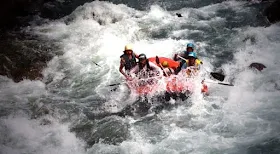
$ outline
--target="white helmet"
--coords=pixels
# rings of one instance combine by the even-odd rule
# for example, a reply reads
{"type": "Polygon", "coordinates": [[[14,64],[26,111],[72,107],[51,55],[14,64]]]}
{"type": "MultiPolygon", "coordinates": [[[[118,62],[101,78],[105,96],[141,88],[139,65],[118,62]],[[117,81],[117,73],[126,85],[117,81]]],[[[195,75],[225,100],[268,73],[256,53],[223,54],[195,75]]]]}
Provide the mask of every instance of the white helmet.
{"type": "Polygon", "coordinates": [[[131,44],[127,44],[129,45],[126,45],[124,51],[131,50],[133,49],[131,44]]]}

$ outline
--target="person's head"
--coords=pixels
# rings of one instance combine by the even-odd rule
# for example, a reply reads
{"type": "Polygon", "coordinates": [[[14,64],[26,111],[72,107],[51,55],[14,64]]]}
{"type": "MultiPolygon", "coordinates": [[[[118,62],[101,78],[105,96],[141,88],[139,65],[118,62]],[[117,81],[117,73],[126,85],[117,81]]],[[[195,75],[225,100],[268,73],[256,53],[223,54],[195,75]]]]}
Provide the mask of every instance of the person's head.
{"type": "Polygon", "coordinates": [[[140,54],[138,60],[139,58],[139,62],[141,65],[145,65],[147,61],[146,55],[144,54],[140,54]]]}
{"type": "Polygon", "coordinates": [[[125,46],[124,53],[130,55],[134,52],[133,51],[132,45],[129,44],[125,46]]]}
{"type": "Polygon", "coordinates": [[[169,67],[169,63],[167,61],[163,61],[162,64],[163,67],[169,67]]]}
{"type": "Polygon", "coordinates": [[[186,51],[189,52],[193,52],[194,50],[194,44],[190,43],[188,43],[186,47],[186,51]]]}
{"type": "Polygon", "coordinates": [[[195,53],[194,52],[190,52],[188,55],[189,63],[190,66],[195,66],[195,62],[196,58],[197,58],[195,53]]]}

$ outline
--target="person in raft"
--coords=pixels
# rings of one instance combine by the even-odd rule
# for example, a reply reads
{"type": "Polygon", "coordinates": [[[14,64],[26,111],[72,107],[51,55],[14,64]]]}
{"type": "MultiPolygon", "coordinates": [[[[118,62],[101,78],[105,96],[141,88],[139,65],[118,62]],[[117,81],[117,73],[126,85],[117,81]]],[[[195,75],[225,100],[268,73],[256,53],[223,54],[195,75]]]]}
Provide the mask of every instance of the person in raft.
{"type": "MultiPolygon", "coordinates": [[[[186,46],[186,50],[179,54],[175,54],[173,58],[173,60],[178,61],[180,61],[180,66],[178,67],[179,69],[180,71],[180,69],[183,65],[185,62],[184,58],[185,59],[187,59],[190,57],[188,56],[190,52],[193,52],[194,53],[196,58],[200,64],[203,64],[201,60],[198,59],[196,53],[194,51],[195,47],[193,43],[188,43],[186,46]]],[[[175,72],[177,72],[176,70],[175,72]]]]}
{"type": "Polygon", "coordinates": [[[183,69],[186,69],[186,72],[188,76],[195,75],[200,68],[201,61],[197,59],[196,54],[193,52],[189,52],[188,57],[184,62],[181,67],[177,68],[176,72],[174,73],[177,74],[183,69]]]}
{"type": "Polygon", "coordinates": [[[175,69],[177,68],[172,68],[170,67],[168,62],[167,61],[163,61],[161,64],[163,68],[164,77],[165,76],[169,76],[173,74],[175,74],[175,69]]]}
{"type": "MultiPolygon", "coordinates": [[[[197,58],[195,53],[193,52],[189,52],[188,57],[188,58],[185,62],[181,68],[181,69],[185,69],[186,71],[186,75],[189,77],[197,75],[197,74],[200,69],[201,62],[200,64],[200,62],[197,58]]],[[[202,85],[201,92],[205,94],[205,95],[209,95],[208,88],[208,87],[204,82],[204,81],[203,79],[201,83],[202,85]]]]}
{"type": "Polygon", "coordinates": [[[132,80],[132,79],[129,74],[129,71],[134,67],[137,65],[136,58],[140,57],[139,56],[133,52],[133,50],[132,45],[128,44],[129,45],[126,45],[124,50],[123,52],[124,54],[120,56],[120,65],[119,69],[120,73],[124,75],[127,80],[132,80]],[[123,68],[125,68],[125,71],[123,71],[123,68]]]}
{"type": "Polygon", "coordinates": [[[133,68],[131,70],[129,73],[133,76],[134,75],[140,79],[146,79],[158,76],[163,76],[162,72],[160,67],[153,63],[148,60],[145,54],[140,54],[138,58],[139,60],[138,64],[133,68]]]}

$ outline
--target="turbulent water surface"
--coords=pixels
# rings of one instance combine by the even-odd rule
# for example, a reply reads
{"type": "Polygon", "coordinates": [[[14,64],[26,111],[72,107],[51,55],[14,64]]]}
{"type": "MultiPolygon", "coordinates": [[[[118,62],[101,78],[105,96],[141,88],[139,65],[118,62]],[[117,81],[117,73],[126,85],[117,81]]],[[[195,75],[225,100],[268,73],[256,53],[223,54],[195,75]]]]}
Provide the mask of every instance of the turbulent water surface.
{"type": "MultiPolygon", "coordinates": [[[[209,153],[280,153],[280,90],[280,73],[279,69],[280,61],[280,27],[278,23],[265,28],[265,20],[258,16],[259,8],[246,2],[217,0],[213,1],[204,0],[174,1],[118,1],[112,0],[111,2],[101,1],[96,1],[84,4],[69,15],[61,19],[52,21],[40,19],[40,25],[36,22],[22,31],[38,36],[47,42],[52,42],[59,47],[58,51],[63,53],[53,58],[43,72],[44,77],[42,81],[34,81],[26,80],[16,83],[4,76],[0,76],[0,153],[109,153],[129,153],[134,154],[150,153],[154,154],[175,153],[192,153],[196,154],[209,153]],[[157,113],[150,112],[146,115],[136,114],[132,116],[121,117],[113,114],[120,111],[128,105],[139,101],[135,94],[131,93],[125,85],[110,87],[109,84],[123,82],[123,78],[118,71],[120,56],[126,43],[133,43],[135,53],[145,53],[148,57],[157,55],[171,57],[174,53],[183,51],[187,42],[195,42],[198,56],[203,60],[205,69],[215,71],[223,71],[226,76],[226,80],[234,83],[234,87],[225,86],[208,83],[210,94],[207,98],[198,93],[194,93],[187,101],[171,101],[166,103],[178,104],[157,113]],[[251,62],[260,62],[268,67],[261,72],[247,69],[251,62]],[[181,18],[175,16],[178,12],[182,14],[181,18]],[[98,63],[101,67],[96,66],[94,62],[98,63]]],[[[163,102],[155,100],[149,100],[149,104],[158,104],[163,102]]]]}

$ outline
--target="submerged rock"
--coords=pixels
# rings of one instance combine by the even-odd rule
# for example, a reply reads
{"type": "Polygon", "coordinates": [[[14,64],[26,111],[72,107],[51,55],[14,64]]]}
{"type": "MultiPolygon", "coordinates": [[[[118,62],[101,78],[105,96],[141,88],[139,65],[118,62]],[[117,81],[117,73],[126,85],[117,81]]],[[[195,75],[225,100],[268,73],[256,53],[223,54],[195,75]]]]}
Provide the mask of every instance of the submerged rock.
{"type": "Polygon", "coordinates": [[[78,137],[81,138],[86,141],[88,146],[87,147],[89,148],[95,144],[100,143],[111,144],[116,145],[122,142],[128,138],[129,136],[129,132],[128,127],[129,125],[119,118],[115,116],[112,116],[104,118],[97,122],[86,119],[82,120],[73,126],[70,130],[71,132],[75,132],[78,137]]]}

